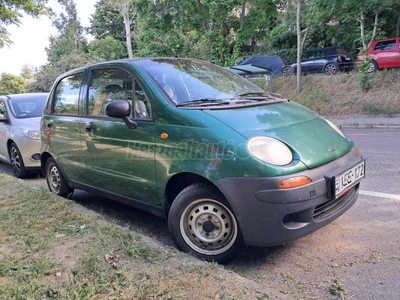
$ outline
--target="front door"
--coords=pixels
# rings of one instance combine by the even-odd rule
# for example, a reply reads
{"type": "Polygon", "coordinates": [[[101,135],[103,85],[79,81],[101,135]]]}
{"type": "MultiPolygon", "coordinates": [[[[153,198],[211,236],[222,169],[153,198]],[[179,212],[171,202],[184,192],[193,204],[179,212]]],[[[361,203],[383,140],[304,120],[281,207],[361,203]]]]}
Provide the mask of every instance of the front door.
{"type": "Polygon", "coordinates": [[[86,114],[82,118],[80,122],[80,128],[82,132],[82,153],[85,163],[85,176],[83,183],[91,187],[152,205],[159,205],[156,186],[154,145],[155,137],[155,124],[152,118],[150,102],[144,91],[130,73],[124,70],[115,68],[95,69],[91,71],[91,77],[89,85],[86,114]],[[123,120],[108,117],[105,113],[106,105],[115,100],[125,100],[131,103],[132,111],[130,117],[136,121],[138,125],[136,129],[129,129],[123,120]]]}

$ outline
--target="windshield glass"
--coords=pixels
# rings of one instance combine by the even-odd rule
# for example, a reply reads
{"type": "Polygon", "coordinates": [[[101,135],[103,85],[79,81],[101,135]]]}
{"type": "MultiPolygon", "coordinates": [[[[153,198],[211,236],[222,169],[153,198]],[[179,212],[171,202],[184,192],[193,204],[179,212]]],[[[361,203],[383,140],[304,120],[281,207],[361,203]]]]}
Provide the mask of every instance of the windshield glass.
{"type": "Polygon", "coordinates": [[[267,94],[261,89],[247,80],[231,72],[213,64],[201,61],[182,59],[161,59],[143,60],[135,61],[135,63],[147,72],[157,84],[166,96],[176,104],[182,105],[186,102],[199,103],[204,102],[225,104],[235,100],[234,98],[242,95],[259,94],[267,94]]]}
{"type": "Polygon", "coordinates": [[[28,93],[26,96],[13,98],[10,102],[12,110],[13,115],[17,118],[29,118],[38,117],[42,116],[43,111],[47,97],[46,95],[30,96],[28,93]]]}

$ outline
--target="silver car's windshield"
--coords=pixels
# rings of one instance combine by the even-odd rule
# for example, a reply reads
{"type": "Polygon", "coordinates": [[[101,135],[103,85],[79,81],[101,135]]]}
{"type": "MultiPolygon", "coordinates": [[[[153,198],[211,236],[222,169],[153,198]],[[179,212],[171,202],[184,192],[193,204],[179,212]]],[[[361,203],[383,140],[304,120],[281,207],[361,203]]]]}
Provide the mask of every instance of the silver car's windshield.
{"type": "Polygon", "coordinates": [[[168,97],[176,104],[180,106],[192,104],[211,105],[228,104],[232,101],[236,101],[242,95],[254,95],[267,97],[268,95],[261,89],[247,80],[225,69],[210,63],[201,61],[180,59],[161,59],[143,60],[134,62],[147,72],[157,84],[167,97],[168,97]]]}

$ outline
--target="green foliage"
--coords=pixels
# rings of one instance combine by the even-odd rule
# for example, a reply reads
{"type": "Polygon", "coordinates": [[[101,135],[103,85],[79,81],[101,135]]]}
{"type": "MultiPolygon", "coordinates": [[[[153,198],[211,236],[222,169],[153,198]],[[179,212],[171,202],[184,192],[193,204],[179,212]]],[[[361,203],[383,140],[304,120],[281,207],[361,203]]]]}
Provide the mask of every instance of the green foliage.
{"type": "Polygon", "coordinates": [[[7,73],[2,73],[0,77],[0,93],[1,95],[22,93],[26,92],[25,81],[23,77],[7,73]]]}
{"type": "Polygon", "coordinates": [[[21,24],[20,19],[22,15],[21,12],[24,12],[31,16],[36,17],[40,15],[45,13],[45,4],[48,0],[8,0],[6,1],[0,1],[0,48],[3,48],[4,46],[12,44],[12,40],[10,39],[9,34],[5,26],[13,24],[17,25],[21,24]]]}
{"type": "Polygon", "coordinates": [[[359,66],[357,72],[357,84],[361,91],[363,92],[367,92],[370,88],[369,80],[372,75],[368,73],[368,69],[369,67],[370,61],[366,60],[368,61],[363,62],[362,65],[359,66]]]}
{"type": "MultiPolygon", "coordinates": [[[[87,30],[97,39],[103,39],[107,37],[111,37],[118,41],[125,42],[124,24],[123,18],[113,5],[112,0],[99,0],[95,5],[95,11],[90,20],[91,25],[87,30]]],[[[130,31],[134,30],[133,23],[130,31]]]]}
{"type": "Polygon", "coordinates": [[[88,54],[74,52],[67,55],[63,55],[56,63],[50,64],[45,65],[40,67],[38,72],[36,74],[36,81],[28,86],[28,90],[31,92],[48,92],[56,78],[63,73],[76,68],[81,67],[88,64],[101,61],[92,57],[88,54]]]}
{"type": "Polygon", "coordinates": [[[107,36],[103,39],[98,39],[90,42],[89,47],[89,54],[93,57],[99,60],[105,61],[109,60],[113,60],[122,58],[127,57],[127,52],[124,43],[118,40],[111,36],[107,36]]]}
{"type": "Polygon", "coordinates": [[[50,46],[47,50],[48,59],[50,63],[57,63],[64,55],[68,55],[71,53],[87,53],[87,43],[85,39],[83,39],[83,29],[77,15],[76,5],[74,0],[58,0],[59,4],[63,7],[63,11],[59,14],[52,12],[52,18],[53,24],[58,30],[58,35],[50,38],[50,46]]]}

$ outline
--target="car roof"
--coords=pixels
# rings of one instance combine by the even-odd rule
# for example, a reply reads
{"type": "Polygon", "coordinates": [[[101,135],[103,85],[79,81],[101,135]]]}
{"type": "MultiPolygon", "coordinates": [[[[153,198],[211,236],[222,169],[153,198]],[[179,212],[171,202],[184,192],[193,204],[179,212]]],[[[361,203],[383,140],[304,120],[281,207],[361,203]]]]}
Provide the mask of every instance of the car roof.
{"type": "Polygon", "coordinates": [[[337,54],[337,51],[335,50],[345,50],[341,47],[337,46],[331,46],[327,47],[317,48],[308,49],[304,52],[321,51],[325,52],[323,53],[333,54],[337,54]]]}

